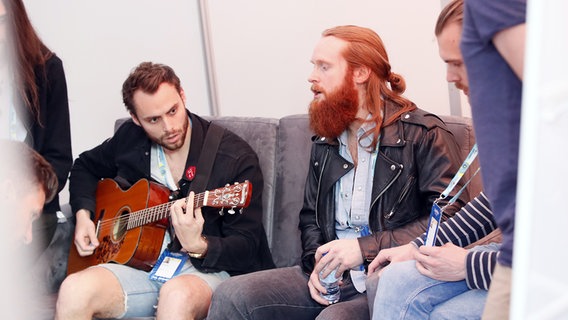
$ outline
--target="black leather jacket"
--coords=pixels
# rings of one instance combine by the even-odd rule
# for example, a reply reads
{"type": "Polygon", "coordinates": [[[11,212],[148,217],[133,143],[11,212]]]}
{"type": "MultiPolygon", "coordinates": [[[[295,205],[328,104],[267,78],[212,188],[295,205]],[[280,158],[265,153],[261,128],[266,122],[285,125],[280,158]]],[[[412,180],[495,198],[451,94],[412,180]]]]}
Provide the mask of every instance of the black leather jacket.
{"type": "MultiPolygon", "coordinates": [[[[365,261],[371,261],[381,249],[396,246],[410,242],[426,230],[432,204],[445,189],[462,163],[460,152],[454,137],[442,120],[435,115],[416,109],[402,115],[399,120],[382,130],[378,156],[375,167],[369,222],[372,235],[359,238],[359,244],[365,261]]],[[[319,246],[336,239],[335,224],[335,194],[334,187],[339,179],[355,166],[339,155],[339,145],[337,140],[332,141],[322,138],[314,137],[305,191],[304,204],[300,214],[300,227],[303,250],[302,257],[302,267],[307,274],[312,272],[314,265],[314,253],[319,246]]],[[[450,216],[469,200],[467,195],[462,195],[459,200],[446,210],[444,219],[450,216]]],[[[399,108],[392,103],[387,103],[385,107],[385,120],[399,108]]],[[[452,196],[460,189],[463,183],[461,181],[454,189],[452,196]]]]}

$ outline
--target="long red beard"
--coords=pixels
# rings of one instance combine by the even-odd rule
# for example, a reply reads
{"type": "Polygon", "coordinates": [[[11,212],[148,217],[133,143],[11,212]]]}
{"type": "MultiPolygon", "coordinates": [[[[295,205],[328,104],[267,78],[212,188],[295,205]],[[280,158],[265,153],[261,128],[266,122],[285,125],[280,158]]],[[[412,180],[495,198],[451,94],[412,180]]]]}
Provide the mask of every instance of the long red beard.
{"type": "Polygon", "coordinates": [[[325,98],[322,100],[313,100],[310,104],[309,110],[310,122],[310,127],[317,135],[331,139],[337,138],[342,132],[346,130],[351,123],[355,121],[359,103],[358,94],[354,86],[353,80],[347,76],[346,79],[341,87],[330,93],[325,92],[316,86],[312,88],[323,93],[325,98]]]}

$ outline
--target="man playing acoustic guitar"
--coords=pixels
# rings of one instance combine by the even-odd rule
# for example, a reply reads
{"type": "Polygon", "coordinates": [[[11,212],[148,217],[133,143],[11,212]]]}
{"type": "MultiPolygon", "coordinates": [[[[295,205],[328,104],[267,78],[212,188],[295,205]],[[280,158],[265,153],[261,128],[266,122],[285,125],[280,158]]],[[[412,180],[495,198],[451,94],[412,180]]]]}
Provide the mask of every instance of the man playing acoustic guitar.
{"type": "Polygon", "coordinates": [[[221,131],[218,147],[206,142],[213,124],[186,110],[186,96],[174,71],[166,65],[143,62],[132,71],[122,87],[123,100],[131,116],[112,137],[93,149],[82,153],[75,161],[70,176],[70,202],[76,217],[75,245],[70,253],[68,275],[60,289],[56,310],[56,319],[122,318],[155,316],[159,319],[200,319],[206,317],[213,290],[224,280],[231,276],[274,267],[262,222],[262,195],[263,179],[256,154],[246,142],[228,130],[221,131]],[[205,175],[207,190],[220,189],[194,196],[193,189],[205,175]],[[256,187],[252,195],[240,185],[233,188],[225,185],[240,182],[256,187]],[[210,170],[204,170],[202,156],[213,153],[210,170]],[[160,255],[142,260],[139,254],[154,250],[160,255]],[[234,196],[239,203],[226,204],[234,196]],[[141,239],[150,237],[150,242],[143,244],[141,239]],[[95,261],[91,267],[84,261],[95,261]],[[169,216],[171,224],[167,219],[151,222],[169,216]]]}

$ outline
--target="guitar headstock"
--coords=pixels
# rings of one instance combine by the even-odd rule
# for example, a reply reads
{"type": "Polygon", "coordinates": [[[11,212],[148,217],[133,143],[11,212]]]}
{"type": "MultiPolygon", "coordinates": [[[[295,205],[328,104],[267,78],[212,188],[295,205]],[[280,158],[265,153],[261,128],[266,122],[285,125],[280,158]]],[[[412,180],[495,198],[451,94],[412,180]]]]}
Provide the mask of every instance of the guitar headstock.
{"type": "Polygon", "coordinates": [[[228,184],[226,186],[206,192],[204,198],[204,206],[208,206],[218,208],[230,208],[229,213],[232,209],[239,208],[245,208],[249,205],[252,192],[252,184],[247,180],[241,183],[236,182],[232,185],[228,184]]]}

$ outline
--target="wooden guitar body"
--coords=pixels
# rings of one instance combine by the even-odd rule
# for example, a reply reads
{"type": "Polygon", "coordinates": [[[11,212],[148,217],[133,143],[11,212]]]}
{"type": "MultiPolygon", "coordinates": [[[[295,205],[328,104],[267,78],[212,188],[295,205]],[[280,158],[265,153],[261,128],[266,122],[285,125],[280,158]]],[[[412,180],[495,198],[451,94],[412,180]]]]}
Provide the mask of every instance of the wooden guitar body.
{"type": "Polygon", "coordinates": [[[128,230],[127,225],[131,219],[130,213],[168,202],[170,193],[169,189],[144,179],[139,181],[127,190],[123,190],[114,180],[106,179],[99,181],[96,196],[95,224],[100,223],[98,238],[101,243],[92,255],[84,257],[80,256],[74,244],[71,245],[67,271],[67,275],[100,263],[113,262],[128,265],[141,270],[149,271],[158,258],[167,226],[167,219],[165,219],[128,230]]]}

